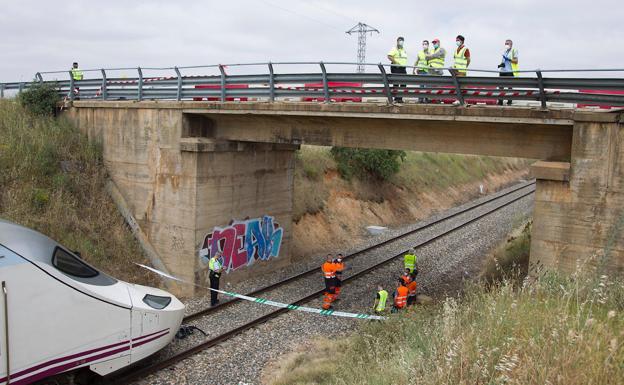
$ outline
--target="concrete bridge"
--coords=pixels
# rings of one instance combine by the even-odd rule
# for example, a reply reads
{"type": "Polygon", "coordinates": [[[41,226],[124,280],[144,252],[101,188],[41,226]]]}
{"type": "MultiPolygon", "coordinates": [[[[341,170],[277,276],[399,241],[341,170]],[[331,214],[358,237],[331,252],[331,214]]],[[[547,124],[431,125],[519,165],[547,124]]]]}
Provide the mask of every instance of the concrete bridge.
{"type": "Polygon", "coordinates": [[[102,143],[105,163],[114,182],[150,243],[169,271],[185,279],[197,279],[203,264],[199,254],[225,248],[232,273],[230,279],[240,278],[252,271],[261,273],[289,263],[292,220],[294,153],[302,144],[394,149],[529,158],[537,161],[532,167],[537,184],[530,262],[567,272],[575,271],[577,262],[603,263],[607,271],[624,273],[624,115],[621,111],[597,112],[568,109],[552,110],[475,106],[463,108],[438,105],[394,105],[367,103],[253,103],[162,101],[75,101],[65,115],[93,140],[102,143]]]}

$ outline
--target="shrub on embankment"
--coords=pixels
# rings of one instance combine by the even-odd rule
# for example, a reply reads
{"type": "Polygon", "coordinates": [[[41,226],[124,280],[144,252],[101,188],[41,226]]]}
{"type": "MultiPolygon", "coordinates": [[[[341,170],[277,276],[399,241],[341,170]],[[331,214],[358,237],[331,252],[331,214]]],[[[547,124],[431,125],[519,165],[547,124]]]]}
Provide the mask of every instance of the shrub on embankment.
{"type": "MultiPolygon", "coordinates": [[[[105,191],[106,172],[102,162],[101,150],[96,144],[90,143],[84,135],[62,118],[56,119],[37,109],[32,113],[13,100],[0,100],[0,218],[7,219],[38,230],[74,250],[79,250],[85,260],[118,278],[140,283],[154,283],[135,267],[132,262],[146,262],[137,243],[125,225],[114,204],[105,191]]],[[[42,102],[34,105],[46,106],[45,97],[42,102]]]]}
{"type": "Polygon", "coordinates": [[[512,170],[520,170],[528,166],[529,161],[520,159],[448,154],[413,152],[372,152],[360,151],[358,160],[349,161],[349,156],[353,153],[352,149],[342,149],[327,147],[303,145],[296,155],[294,194],[294,213],[293,217],[296,223],[304,214],[315,214],[324,210],[332,187],[349,190],[360,200],[383,201],[393,188],[404,189],[414,193],[440,192],[451,187],[456,187],[469,183],[481,181],[493,174],[500,174],[512,170]],[[347,178],[341,178],[340,183],[333,183],[331,178],[323,179],[334,174],[343,175],[347,178]]]}
{"type": "Polygon", "coordinates": [[[477,284],[469,285],[461,299],[449,298],[441,304],[425,307],[419,306],[384,322],[367,324],[351,337],[334,342],[321,341],[317,348],[292,356],[280,365],[280,376],[273,384],[480,384],[624,384],[624,281],[588,274],[578,274],[568,278],[550,273],[531,281],[504,280],[486,288],[477,284]]]}

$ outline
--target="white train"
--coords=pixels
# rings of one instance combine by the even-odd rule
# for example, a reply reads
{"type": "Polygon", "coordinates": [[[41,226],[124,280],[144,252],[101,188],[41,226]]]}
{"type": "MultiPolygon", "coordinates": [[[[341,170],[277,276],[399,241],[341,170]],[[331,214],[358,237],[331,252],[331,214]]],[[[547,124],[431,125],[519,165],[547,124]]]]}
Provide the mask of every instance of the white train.
{"type": "Polygon", "coordinates": [[[35,231],[0,219],[0,371],[0,384],[23,385],[57,374],[81,368],[81,372],[90,370],[100,375],[105,375],[130,365],[160,350],[173,339],[182,321],[184,306],[177,298],[162,290],[119,281],[99,271],[82,260],[78,256],[49,238],[35,231]]]}

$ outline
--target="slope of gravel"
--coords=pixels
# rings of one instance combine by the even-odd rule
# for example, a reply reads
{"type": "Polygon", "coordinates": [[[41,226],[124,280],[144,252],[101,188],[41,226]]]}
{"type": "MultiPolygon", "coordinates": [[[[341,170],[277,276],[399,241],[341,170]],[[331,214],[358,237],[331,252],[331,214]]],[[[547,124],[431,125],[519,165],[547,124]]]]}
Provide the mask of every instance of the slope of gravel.
{"type": "MultiPolygon", "coordinates": [[[[198,354],[173,366],[134,383],[139,384],[259,384],[259,374],[266,363],[314,337],[322,335],[338,335],[354,332],[362,321],[313,315],[299,312],[291,312],[255,327],[213,348],[198,354]]],[[[529,196],[433,242],[418,250],[420,272],[419,279],[419,292],[434,296],[452,294],[461,288],[462,280],[473,276],[478,272],[484,256],[501,242],[512,229],[526,219],[531,214],[533,198],[529,196]]],[[[336,304],[336,309],[355,312],[367,312],[372,305],[376,283],[380,281],[392,288],[402,269],[402,261],[396,260],[345,286],[341,301],[336,304]]],[[[209,332],[212,337],[242,322],[274,310],[267,306],[244,302],[200,320],[196,324],[209,332]]],[[[362,258],[356,258],[349,264],[355,272],[376,258],[384,258],[396,254],[423,239],[451,227],[455,223],[468,215],[475,216],[474,212],[459,215],[453,223],[444,222],[362,258]]],[[[313,287],[322,287],[321,275],[310,277],[308,281],[263,296],[288,303],[301,296],[313,287]]],[[[197,344],[203,339],[197,334],[185,340],[175,342],[159,356],[166,356],[191,344],[197,344]]],[[[373,244],[419,225],[415,224],[383,235],[369,241],[373,244]]],[[[309,302],[306,306],[321,307],[321,298],[309,302]]],[[[321,258],[305,265],[319,266],[321,258]]],[[[236,287],[234,291],[245,292],[251,288],[236,287]]],[[[486,210],[499,202],[493,202],[480,211],[486,210]]],[[[462,210],[460,206],[452,210],[462,210]]],[[[204,306],[198,301],[198,307],[204,306]]]]}

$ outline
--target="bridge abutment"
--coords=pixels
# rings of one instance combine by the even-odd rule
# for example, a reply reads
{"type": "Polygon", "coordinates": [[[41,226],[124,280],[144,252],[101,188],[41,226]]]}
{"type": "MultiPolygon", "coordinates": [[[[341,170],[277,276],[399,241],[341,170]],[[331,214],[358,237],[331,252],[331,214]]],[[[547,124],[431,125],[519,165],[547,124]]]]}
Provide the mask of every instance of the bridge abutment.
{"type": "MultiPolygon", "coordinates": [[[[292,210],[294,166],[294,155],[297,145],[230,141],[211,138],[211,130],[202,119],[186,119],[181,109],[129,108],[72,108],[65,115],[92,140],[101,144],[104,162],[111,178],[117,187],[150,243],[170,272],[180,278],[200,284],[206,283],[207,258],[211,253],[222,252],[228,273],[223,275],[222,283],[237,281],[249,275],[266,272],[289,263],[292,228],[292,210]]],[[[187,296],[194,295],[194,287],[180,284],[177,295],[187,296]]]]}
{"type": "Polygon", "coordinates": [[[611,274],[624,274],[624,132],[621,115],[612,113],[592,114],[577,113],[574,120],[571,159],[571,163],[539,162],[532,167],[537,180],[530,260],[532,264],[571,273],[587,264],[599,267],[601,272],[611,274]]]}

